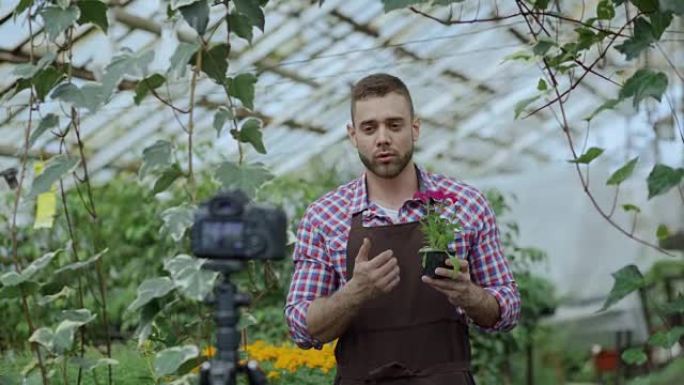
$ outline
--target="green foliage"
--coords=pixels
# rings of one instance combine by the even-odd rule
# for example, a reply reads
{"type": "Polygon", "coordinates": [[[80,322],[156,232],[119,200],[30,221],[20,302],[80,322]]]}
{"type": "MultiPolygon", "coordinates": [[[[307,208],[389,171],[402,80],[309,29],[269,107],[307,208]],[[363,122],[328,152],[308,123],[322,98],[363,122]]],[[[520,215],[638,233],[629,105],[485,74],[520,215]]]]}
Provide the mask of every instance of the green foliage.
{"type": "Polygon", "coordinates": [[[239,132],[236,138],[241,142],[250,143],[254,148],[258,152],[262,154],[266,154],[266,150],[263,143],[261,128],[263,123],[258,119],[254,118],[249,118],[243,122],[239,132]]]}
{"type": "Polygon", "coordinates": [[[82,24],[91,23],[95,25],[99,28],[106,34],[108,30],[107,9],[107,5],[101,1],[89,0],[81,0],[76,3],[76,5],[80,11],[80,17],[78,20],[78,24],[82,24]]]}
{"type": "Polygon", "coordinates": [[[227,78],[227,86],[228,94],[239,99],[246,108],[253,110],[254,108],[254,93],[255,95],[254,87],[258,79],[252,74],[241,74],[233,78],[227,78]]]}
{"type": "Polygon", "coordinates": [[[633,104],[635,108],[646,98],[651,97],[659,101],[661,100],[661,98],[667,87],[668,81],[667,76],[661,72],[656,73],[647,69],[640,69],[631,78],[626,81],[621,90],[619,96],[622,100],[633,96],[633,104]]]}
{"type": "Polygon", "coordinates": [[[217,181],[220,182],[223,187],[228,189],[233,188],[241,189],[251,198],[262,185],[274,177],[263,165],[257,163],[240,166],[231,162],[222,162],[216,170],[214,176],[217,181]]]}
{"type": "Polygon", "coordinates": [[[684,168],[675,169],[662,164],[656,164],[650,173],[647,180],[648,186],[648,200],[658,195],[664,194],[674,187],[680,184],[684,176],[684,168]]]}
{"type": "Polygon", "coordinates": [[[156,374],[159,377],[175,373],[185,362],[197,358],[199,354],[199,351],[197,347],[193,345],[189,345],[181,347],[174,347],[163,350],[157,353],[155,360],[155,366],[154,366],[156,374]]]}
{"type": "Polygon", "coordinates": [[[524,99],[515,104],[515,118],[516,120],[519,116],[524,110],[526,108],[532,103],[538,99],[539,99],[541,95],[536,95],[536,96],[524,99]]]}
{"type": "Polygon", "coordinates": [[[599,311],[604,311],[614,304],[616,303],[629,294],[639,289],[644,286],[644,281],[643,276],[636,265],[628,265],[611,274],[615,281],[610,293],[603,306],[599,311]]]}
{"type": "Polygon", "coordinates": [[[209,6],[206,0],[200,0],[178,8],[186,22],[194,29],[195,29],[200,36],[204,35],[209,21],[209,6]]]}
{"type": "Polygon", "coordinates": [[[160,87],[165,83],[166,79],[165,77],[159,74],[155,74],[140,81],[137,85],[135,91],[134,103],[138,106],[141,102],[150,91],[156,89],[160,87]]]}
{"type": "Polygon", "coordinates": [[[215,113],[213,122],[213,126],[217,133],[217,137],[219,137],[224,125],[226,121],[229,121],[233,119],[234,115],[231,110],[225,107],[221,106],[215,113]]]}
{"type": "Polygon", "coordinates": [[[41,9],[39,14],[43,18],[45,29],[48,35],[48,37],[51,41],[55,41],[58,35],[74,24],[79,19],[81,12],[77,6],[73,5],[65,9],[57,6],[47,6],[41,9]]]}
{"type": "Polygon", "coordinates": [[[56,155],[47,162],[42,173],[33,180],[30,196],[36,196],[39,194],[49,191],[51,186],[66,174],[73,172],[79,164],[80,159],[69,155],[56,155]]]}
{"type": "Polygon", "coordinates": [[[567,161],[571,163],[588,164],[590,163],[595,159],[601,155],[604,151],[604,149],[595,147],[590,147],[586,152],[576,159],[571,160],[567,161]]]}
{"type": "MultiPolygon", "coordinates": [[[[228,48],[226,44],[222,43],[214,46],[208,50],[202,49],[201,71],[203,72],[212,79],[219,85],[224,85],[226,81],[226,72],[228,68],[228,48]]],[[[192,60],[193,63],[197,63],[196,53],[192,60]]]]}
{"type": "Polygon", "coordinates": [[[631,176],[638,161],[639,157],[635,157],[617,170],[610,176],[607,182],[607,185],[619,185],[631,176]]]}
{"type": "Polygon", "coordinates": [[[262,31],[264,31],[265,25],[265,17],[260,5],[256,2],[252,0],[233,0],[234,5],[237,12],[242,15],[246,17],[253,26],[258,28],[262,31]]]}

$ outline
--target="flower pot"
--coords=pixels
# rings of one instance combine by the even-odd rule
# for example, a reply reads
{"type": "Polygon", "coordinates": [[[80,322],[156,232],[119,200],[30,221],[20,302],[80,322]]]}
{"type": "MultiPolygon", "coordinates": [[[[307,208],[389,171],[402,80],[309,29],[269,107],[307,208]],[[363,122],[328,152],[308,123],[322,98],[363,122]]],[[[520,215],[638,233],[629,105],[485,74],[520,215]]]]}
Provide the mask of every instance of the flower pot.
{"type": "Polygon", "coordinates": [[[420,249],[419,253],[421,260],[422,270],[422,274],[428,276],[432,278],[441,279],[446,278],[435,274],[436,267],[450,268],[446,265],[446,261],[448,258],[446,251],[431,249],[420,249]]]}

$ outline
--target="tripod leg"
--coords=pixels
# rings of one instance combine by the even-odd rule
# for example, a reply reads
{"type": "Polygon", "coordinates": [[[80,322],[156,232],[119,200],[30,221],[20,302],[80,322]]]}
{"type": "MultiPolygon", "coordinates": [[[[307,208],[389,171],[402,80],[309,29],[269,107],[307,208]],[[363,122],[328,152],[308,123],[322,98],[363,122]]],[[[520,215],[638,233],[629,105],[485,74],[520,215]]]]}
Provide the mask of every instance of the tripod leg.
{"type": "Polygon", "coordinates": [[[239,368],[247,373],[248,383],[251,385],[267,385],[267,378],[265,374],[258,366],[257,361],[250,361],[245,365],[239,368]]]}

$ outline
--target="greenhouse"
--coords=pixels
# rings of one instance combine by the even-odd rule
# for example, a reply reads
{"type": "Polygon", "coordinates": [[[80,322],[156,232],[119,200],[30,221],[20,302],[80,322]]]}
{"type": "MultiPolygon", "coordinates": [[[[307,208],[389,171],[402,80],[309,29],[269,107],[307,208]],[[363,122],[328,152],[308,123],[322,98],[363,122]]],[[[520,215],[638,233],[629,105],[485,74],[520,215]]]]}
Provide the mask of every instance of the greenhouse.
{"type": "Polygon", "coordinates": [[[684,385],[684,0],[317,0],[1,0],[0,5],[0,229],[0,384],[273,384],[684,385]]]}

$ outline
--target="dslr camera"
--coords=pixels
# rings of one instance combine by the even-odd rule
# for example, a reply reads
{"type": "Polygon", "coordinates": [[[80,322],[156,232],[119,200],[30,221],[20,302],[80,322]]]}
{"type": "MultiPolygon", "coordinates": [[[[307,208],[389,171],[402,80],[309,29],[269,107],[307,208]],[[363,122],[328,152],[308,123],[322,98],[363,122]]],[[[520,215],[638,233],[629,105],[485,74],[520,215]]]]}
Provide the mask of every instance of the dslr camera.
{"type": "Polygon", "coordinates": [[[208,201],[202,204],[195,213],[194,223],[191,232],[191,246],[193,254],[201,258],[224,260],[275,259],[281,259],[286,255],[287,230],[287,219],[284,211],[275,207],[250,203],[246,195],[239,190],[235,190],[220,193],[208,201]]]}

